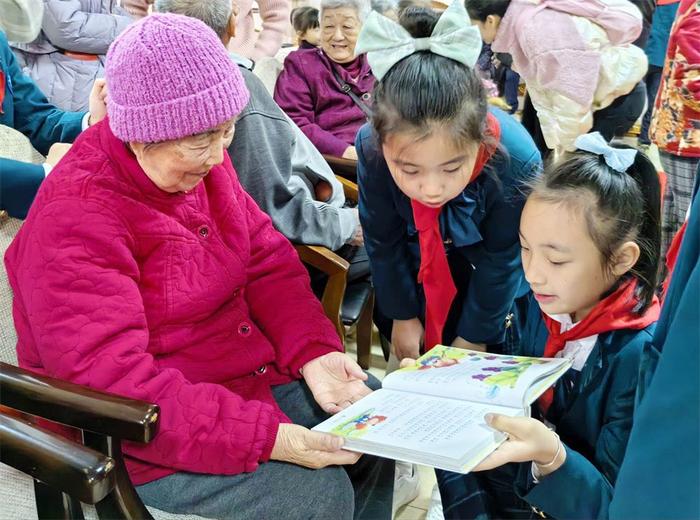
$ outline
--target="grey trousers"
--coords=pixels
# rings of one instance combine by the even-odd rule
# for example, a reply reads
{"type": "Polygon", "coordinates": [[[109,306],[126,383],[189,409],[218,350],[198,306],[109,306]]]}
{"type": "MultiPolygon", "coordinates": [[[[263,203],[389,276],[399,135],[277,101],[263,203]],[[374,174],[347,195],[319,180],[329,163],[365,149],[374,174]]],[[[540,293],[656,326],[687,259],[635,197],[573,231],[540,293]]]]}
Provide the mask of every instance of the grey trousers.
{"type": "MultiPolygon", "coordinates": [[[[393,495],[394,461],[363,455],[355,465],[314,470],[287,463],[272,461],[260,465],[255,472],[230,476],[197,474],[180,472],[137,487],[137,491],[145,504],[172,513],[189,513],[209,518],[224,519],[282,519],[286,520],[307,519],[390,519],[393,495]]],[[[299,381],[273,388],[275,398],[282,411],[295,423],[310,428],[329,417],[315,402],[309,389],[303,382],[299,381]]],[[[370,375],[369,386],[376,389],[380,386],[379,380],[370,375]]]]}
{"type": "Polygon", "coordinates": [[[685,220],[686,213],[690,205],[695,181],[700,163],[700,158],[677,156],[660,150],[659,154],[662,165],[667,176],[667,184],[663,202],[661,242],[661,257],[663,261],[673,238],[685,220]]]}

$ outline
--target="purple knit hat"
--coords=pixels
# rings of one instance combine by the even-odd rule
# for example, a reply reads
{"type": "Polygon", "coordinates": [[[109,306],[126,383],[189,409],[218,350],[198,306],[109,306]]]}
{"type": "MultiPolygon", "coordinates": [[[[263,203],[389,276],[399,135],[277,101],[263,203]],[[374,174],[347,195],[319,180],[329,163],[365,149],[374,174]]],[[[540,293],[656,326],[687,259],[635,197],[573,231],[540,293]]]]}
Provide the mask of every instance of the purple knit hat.
{"type": "Polygon", "coordinates": [[[248,102],[249,94],[239,70],[229,56],[224,46],[213,30],[200,21],[189,17],[172,14],[153,14],[129,26],[119,35],[109,48],[106,61],[106,78],[108,93],[107,107],[110,127],[115,136],[123,141],[150,143],[177,139],[209,130],[238,115],[248,102]]]}

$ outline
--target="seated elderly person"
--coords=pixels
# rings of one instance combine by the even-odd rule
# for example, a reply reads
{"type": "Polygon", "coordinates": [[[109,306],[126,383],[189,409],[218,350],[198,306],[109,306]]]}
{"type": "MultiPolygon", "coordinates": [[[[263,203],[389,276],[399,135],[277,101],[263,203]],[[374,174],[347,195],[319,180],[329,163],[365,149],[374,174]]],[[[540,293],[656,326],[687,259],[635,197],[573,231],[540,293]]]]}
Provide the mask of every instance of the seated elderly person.
{"type": "Polygon", "coordinates": [[[374,80],[365,56],[354,57],[355,45],[363,21],[370,9],[368,0],[322,0],[320,14],[321,38],[321,48],[304,50],[290,54],[285,60],[284,67],[276,83],[274,99],[315,145],[321,153],[351,159],[357,159],[354,143],[357,131],[365,122],[371,106],[371,96],[374,80]]]}
{"type": "Polygon", "coordinates": [[[90,112],[66,112],[49,103],[42,91],[38,88],[30,78],[24,75],[9,45],[4,33],[0,30],[0,124],[14,129],[25,135],[36,150],[47,156],[45,164],[33,164],[0,157],[0,210],[6,210],[12,217],[25,218],[39,187],[50,170],[66,152],[72,142],[82,130],[102,119],[106,113],[103,98],[103,80],[98,80],[93,87],[90,97],[90,112]]]}
{"type": "MultiPolygon", "coordinates": [[[[271,218],[275,228],[294,243],[325,246],[335,251],[351,263],[349,278],[354,279],[369,276],[368,260],[363,247],[362,233],[357,208],[346,207],[343,188],[320,153],[300,130],[280,109],[257,76],[251,70],[253,62],[232,52],[229,57],[238,65],[251,99],[236,120],[236,131],[228,151],[235,162],[238,177],[244,189],[271,218]]],[[[235,13],[230,0],[210,0],[204,4],[199,0],[155,0],[155,9],[159,12],[185,15],[202,20],[219,35],[223,45],[228,46],[237,26],[235,13]]]]}
{"type": "Polygon", "coordinates": [[[43,185],[25,223],[5,258],[13,293],[18,355],[21,367],[102,390],[157,403],[161,409],[160,431],[151,444],[125,446],[129,473],[145,503],[173,513],[192,513],[211,518],[360,518],[389,518],[391,505],[393,462],[343,451],[341,439],[307,429],[370,392],[367,375],[343,352],[338,336],[310,290],[308,276],[291,246],[241,187],[225,149],[233,136],[235,119],[250,97],[237,68],[213,31],[197,20],[177,15],[154,14],[127,28],[115,41],[107,56],[108,118],[82,135],[43,185]]]}

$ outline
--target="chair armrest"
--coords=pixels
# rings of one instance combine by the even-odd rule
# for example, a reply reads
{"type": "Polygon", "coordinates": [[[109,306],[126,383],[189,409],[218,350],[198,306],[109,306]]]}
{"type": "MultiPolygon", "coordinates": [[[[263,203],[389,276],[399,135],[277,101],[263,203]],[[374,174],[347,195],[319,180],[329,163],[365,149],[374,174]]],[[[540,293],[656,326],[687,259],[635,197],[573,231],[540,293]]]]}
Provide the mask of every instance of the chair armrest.
{"type": "Polygon", "coordinates": [[[315,267],[329,276],[339,273],[346,273],[350,264],[344,259],[329,249],[323,246],[317,246],[298,244],[294,246],[301,260],[305,263],[315,267]]]}
{"type": "Polygon", "coordinates": [[[336,179],[340,182],[343,187],[345,198],[352,201],[356,203],[359,201],[359,190],[358,185],[354,182],[345,178],[340,176],[336,176],[336,179]]]}
{"type": "Polygon", "coordinates": [[[294,245],[300,258],[303,262],[316,268],[328,275],[328,277],[321,300],[324,312],[335,326],[340,338],[344,341],[345,333],[344,326],[341,319],[341,310],[347,282],[347,273],[350,263],[324,246],[294,245]]]}
{"type": "Polygon", "coordinates": [[[115,461],[110,457],[19,419],[0,413],[0,461],[32,477],[85,503],[94,504],[104,498],[115,486],[115,461]]]}
{"type": "Polygon", "coordinates": [[[159,412],[159,407],[155,404],[113,395],[69,382],[38,374],[4,363],[0,363],[0,404],[36,416],[77,428],[136,442],[149,443],[156,434],[159,412]]]}
{"type": "Polygon", "coordinates": [[[331,168],[334,173],[339,176],[351,179],[357,179],[357,160],[347,159],[330,155],[324,154],[322,155],[331,168]]]}

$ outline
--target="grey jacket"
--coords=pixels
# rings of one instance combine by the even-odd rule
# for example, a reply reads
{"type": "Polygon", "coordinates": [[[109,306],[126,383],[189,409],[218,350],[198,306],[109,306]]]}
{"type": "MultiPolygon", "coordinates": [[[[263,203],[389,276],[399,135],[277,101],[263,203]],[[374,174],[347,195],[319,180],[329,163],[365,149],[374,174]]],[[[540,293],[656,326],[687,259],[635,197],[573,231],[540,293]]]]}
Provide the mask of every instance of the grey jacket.
{"type": "Polygon", "coordinates": [[[242,185],[264,212],[270,216],[275,227],[292,242],[310,245],[322,245],[336,251],[349,240],[360,221],[356,209],[346,208],[342,185],[336,179],[327,163],[309,140],[276,104],[260,80],[244,65],[250,61],[232,54],[233,59],[237,62],[250,93],[250,101],[237,120],[233,141],[229,148],[229,153],[242,185]],[[313,187],[321,179],[330,183],[333,191],[331,198],[326,202],[315,201],[313,195],[313,187]]]}
{"type": "Polygon", "coordinates": [[[105,55],[109,46],[116,37],[132,20],[125,10],[118,6],[116,0],[44,0],[44,12],[41,34],[32,42],[27,44],[11,43],[25,74],[30,76],[53,104],[66,111],[83,111],[88,109],[89,94],[95,79],[103,76],[105,55]],[[97,61],[85,61],[69,57],[63,54],[61,50],[98,55],[97,61]]]}

